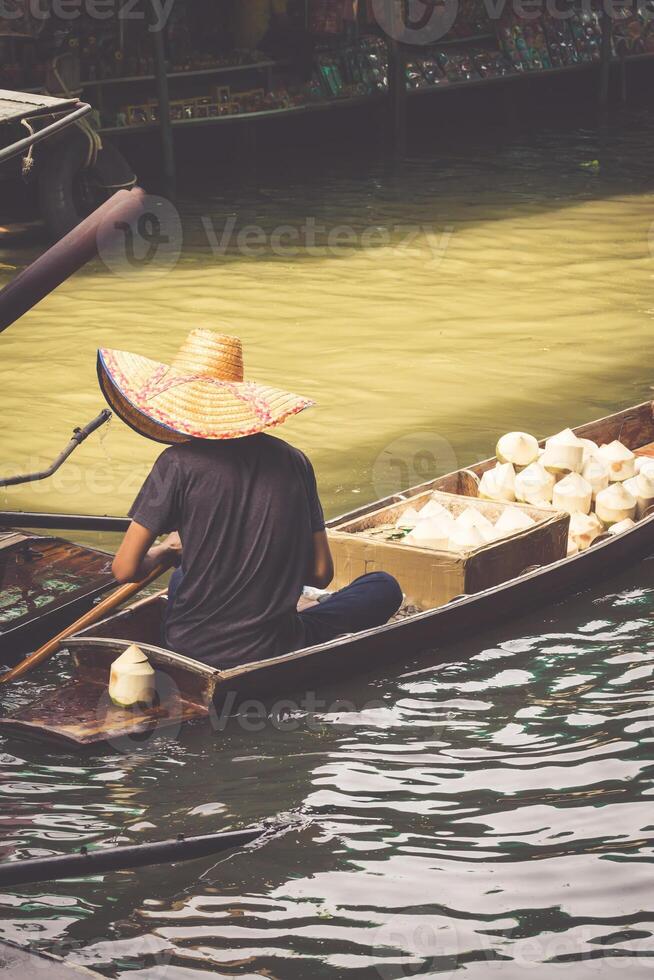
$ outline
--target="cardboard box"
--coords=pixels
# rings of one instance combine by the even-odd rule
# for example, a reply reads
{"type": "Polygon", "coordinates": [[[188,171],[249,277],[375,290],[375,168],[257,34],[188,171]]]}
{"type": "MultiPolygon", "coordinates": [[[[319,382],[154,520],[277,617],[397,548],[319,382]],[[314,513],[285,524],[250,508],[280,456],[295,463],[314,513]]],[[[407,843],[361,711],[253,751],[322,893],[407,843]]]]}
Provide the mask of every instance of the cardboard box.
{"type": "Polygon", "coordinates": [[[427,491],[408,500],[390,505],[353,520],[343,522],[328,532],[335,568],[334,589],[340,589],[361,575],[380,570],[387,571],[398,579],[408,604],[427,609],[441,605],[462,594],[474,594],[522,574],[527,568],[551,563],[566,557],[569,522],[569,514],[518,504],[505,504],[436,491],[427,491]],[[417,547],[382,539],[407,507],[419,508],[431,498],[450,510],[454,517],[469,507],[477,509],[494,523],[505,509],[512,507],[522,510],[537,522],[535,526],[469,552],[459,553],[417,547]]]}

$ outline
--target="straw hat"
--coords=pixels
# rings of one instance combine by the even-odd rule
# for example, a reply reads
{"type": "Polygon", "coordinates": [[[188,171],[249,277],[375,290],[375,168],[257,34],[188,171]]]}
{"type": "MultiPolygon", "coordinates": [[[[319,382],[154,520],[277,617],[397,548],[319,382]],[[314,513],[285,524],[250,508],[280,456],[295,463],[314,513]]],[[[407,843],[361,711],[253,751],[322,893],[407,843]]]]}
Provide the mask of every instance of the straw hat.
{"type": "Polygon", "coordinates": [[[242,346],[239,339],[203,329],[195,329],[190,333],[170,366],[133,353],[104,349],[98,350],[98,376],[101,389],[111,408],[133,429],[155,441],[172,444],[185,442],[192,438],[212,440],[244,437],[283,423],[287,418],[313,405],[312,401],[279,389],[244,380],[242,346]]]}

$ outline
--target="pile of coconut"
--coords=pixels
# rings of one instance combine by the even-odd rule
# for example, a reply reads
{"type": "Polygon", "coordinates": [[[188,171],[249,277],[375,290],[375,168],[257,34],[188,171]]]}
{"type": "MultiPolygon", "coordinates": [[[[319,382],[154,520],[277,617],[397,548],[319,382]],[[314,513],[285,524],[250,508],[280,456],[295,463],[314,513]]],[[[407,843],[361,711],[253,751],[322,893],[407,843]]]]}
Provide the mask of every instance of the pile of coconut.
{"type": "Polygon", "coordinates": [[[579,438],[569,428],[548,439],[543,450],[534,437],[524,432],[510,432],[499,439],[496,452],[498,463],[481,477],[479,496],[486,499],[505,502],[518,501],[541,507],[550,507],[570,514],[568,554],[574,554],[589,547],[598,536],[604,533],[619,534],[631,528],[654,503],[654,459],[638,457],[618,440],[599,446],[591,440],[579,438]]]}
{"type": "Polygon", "coordinates": [[[418,510],[411,505],[396,520],[396,528],[409,532],[402,539],[402,543],[418,547],[459,553],[474,550],[518,532],[534,527],[536,522],[521,509],[506,507],[495,523],[475,508],[469,507],[456,517],[436,500],[432,498],[418,510]]]}

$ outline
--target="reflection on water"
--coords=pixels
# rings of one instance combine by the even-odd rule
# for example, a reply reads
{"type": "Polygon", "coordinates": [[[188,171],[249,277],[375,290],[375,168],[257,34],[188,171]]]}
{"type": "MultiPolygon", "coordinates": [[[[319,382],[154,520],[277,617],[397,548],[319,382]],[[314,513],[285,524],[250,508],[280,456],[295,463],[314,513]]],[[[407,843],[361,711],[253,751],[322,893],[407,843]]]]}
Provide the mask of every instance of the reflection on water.
{"type": "MultiPolygon", "coordinates": [[[[304,978],[438,976],[575,979],[618,971],[636,980],[652,975],[652,803],[654,562],[647,562],[594,592],[450,649],[446,667],[408,658],[395,669],[315,692],[322,701],[307,715],[306,696],[277,723],[228,722],[222,732],[191,726],[175,738],[162,735],[126,754],[80,756],[8,739],[0,740],[0,847],[5,857],[70,852],[84,843],[151,840],[241,826],[268,816],[296,823],[265,846],[224,858],[21,889],[0,895],[2,934],[23,944],[37,943],[111,976],[190,978],[205,976],[304,978]]],[[[100,343],[170,356],[182,331],[195,324],[223,325],[245,337],[250,371],[316,397],[321,407],[294,420],[285,431],[314,457],[330,514],[372,497],[387,474],[378,459],[388,446],[412,473],[421,444],[437,447],[437,466],[481,458],[506,428],[527,428],[539,435],[646,398],[652,381],[648,352],[654,264],[647,244],[654,191],[650,172],[652,121],[631,118],[603,148],[593,132],[551,133],[475,155],[426,151],[398,170],[331,163],[303,172],[297,160],[255,192],[199,185],[182,199],[186,247],[178,265],[163,280],[118,281],[99,266],[82,275],[0,339],[3,372],[0,456],[18,466],[29,452],[49,457],[75,425],[97,411],[92,350],[100,343]],[[270,252],[270,236],[280,224],[305,227],[307,217],[325,225],[388,229],[404,222],[420,229],[412,243],[358,244],[342,253],[286,259],[270,252]],[[218,227],[233,213],[239,226],[261,225],[267,245],[259,256],[211,256],[202,216],[218,227]]],[[[114,422],[108,432],[86,443],[53,488],[8,490],[9,506],[123,513],[156,450],[114,422]]],[[[53,688],[67,666],[62,658],[8,693],[8,709],[53,688]]]]}

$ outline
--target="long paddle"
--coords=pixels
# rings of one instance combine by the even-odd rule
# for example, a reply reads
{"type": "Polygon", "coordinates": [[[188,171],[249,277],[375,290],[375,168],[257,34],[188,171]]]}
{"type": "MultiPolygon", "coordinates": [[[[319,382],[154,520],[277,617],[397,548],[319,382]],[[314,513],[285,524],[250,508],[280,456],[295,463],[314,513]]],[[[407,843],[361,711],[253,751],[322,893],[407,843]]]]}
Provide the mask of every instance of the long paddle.
{"type": "Polygon", "coordinates": [[[45,644],[31,655],[22,661],[14,668],[0,675],[0,685],[9,683],[23,676],[44,662],[60,649],[62,642],[68,637],[97,622],[120,605],[130,599],[148,585],[159,577],[171,567],[171,563],[162,563],[154,568],[144,579],[138,582],[125,584],[117,589],[70,626],[45,644]]]}
{"type": "MultiPolygon", "coordinates": [[[[4,887],[82,877],[115,871],[189,860],[195,860],[249,844],[273,832],[272,828],[260,825],[252,828],[186,838],[181,834],[174,840],[97,849],[90,851],[84,846],[78,854],[20,860],[0,863],[0,886],[4,887]]],[[[273,829],[277,833],[286,828],[282,825],[273,829]]]]}

